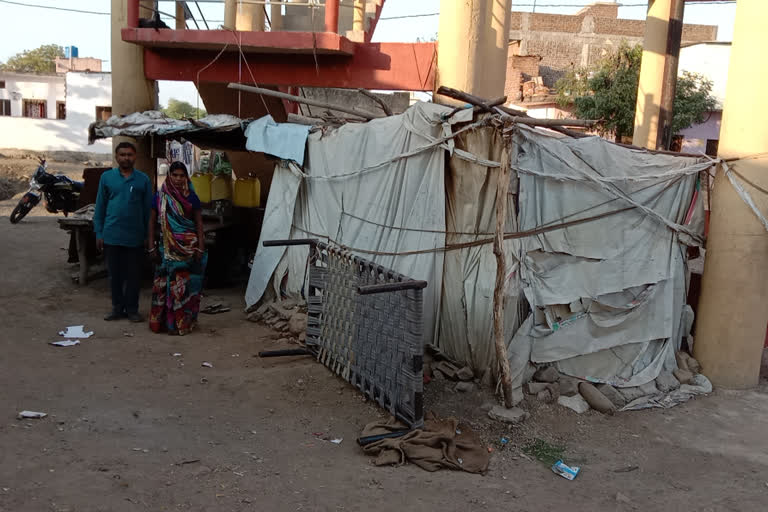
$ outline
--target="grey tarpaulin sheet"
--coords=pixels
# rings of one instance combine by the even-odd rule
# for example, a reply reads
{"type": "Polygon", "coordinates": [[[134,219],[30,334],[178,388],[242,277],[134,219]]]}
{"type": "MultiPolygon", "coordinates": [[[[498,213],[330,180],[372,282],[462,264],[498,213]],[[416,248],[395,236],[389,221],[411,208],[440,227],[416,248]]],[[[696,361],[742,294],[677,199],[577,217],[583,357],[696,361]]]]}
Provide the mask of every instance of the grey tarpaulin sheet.
{"type": "Polygon", "coordinates": [[[521,284],[533,311],[510,343],[510,360],[517,375],[523,361],[555,364],[562,373],[619,386],[637,386],[653,380],[664,366],[674,367],[674,351],[679,345],[682,310],[685,302],[685,267],[683,239],[693,244],[702,238],[702,201],[691,207],[699,172],[712,164],[706,160],[659,155],[622,148],[595,137],[583,139],[556,138],[522,127],[515,136],[519,151],[516,165],[520,180],[519,221],[521,231],[594,216],[634,207],[608,216],[522,239],[521,255],[521,284]]]}
{"type": "MultiPolygon", "coordinates": [[[[519,231],[606,214],[601,218],[528,237],[506,241],[505,332],[512,370],[518,384],[529,361],[554,364],[564,373],[623,386],[639,385],[654,379],[663,365],[674,366],[673,350],[678,344],[685,290],[683,241],[694,244],[701,240],[703,212],[701,200],[691,207],[699,172],[712,164],[696,159],[657,155],[622,148],[596,137],[578,140],[554,137],[520,126],[516,135],[506,231],[519,231]],[[517,303],[522,289],[534,312],[517,331],[517,303]],[[519,216],[512,208],[519,178],[519,216]]],[[[304,169],[293,163],[278,164],[268,199],[261,239],[318,237],[358,250],[359,255],[430,284],[424,295],[425,340],[433,340],[450,356],[480,372],[493,367],[492,298],[496,267],[491,244],[441,252],[443,246],[485,238],[495,229],[495,175],[501,153],[499,132],[486,128],[468,130],[437,146],[434,141],[457,130],[440,120],[447,108],[419,102],[403,114],[309,135],[304,169]],[[421,254],[389,254],[409,251],[429,251],[421,254]],[[444,164],[450,154],[448,173],[444,164]]],[[[299,295],[305,283],[307,247],[257,249],[245,301],[250,307],[267,294],[299,295]]]]}
{"type": "MultiPolygon", "coordinates": [[[[445,203],[444,180],[446,151],[439,145],[405,158],[394,158],[423,146],[451,131],[450,127],[440,122],[440,115],[451,109],[428,103],[418,103],[402,114],[359,124],[348,124],[326,133],[317,132],[310,135],[307,142],[307,157],[300,182],[290,170],[279,168],[272,183],[260,239],[282,238],[289,229],[291,238],[320,238],[344,245],[366,258],[410,277],[428,281],[429,285],[424,291],[425,340],[433,340],[440,304],[443,269],[443,253],[438,251],[412,255],[392,255],[387,253],[436,249],[445,246],[445,203]],[[296,196],[289,197],[295,188],[296,196]]],[[[273,290],[297,296],[304,286],[307,248],[300,246],[268,251],[261,246],[257,250],[245,298],[249,306],[259,301],[267,290],[270,278],[273,290]]]]}
{"type": "MultiPolygon", "coordinates": [[[[445,252],[442,305],[438,346],[452,359],[471,366],[478,376],[490,368],[494,374],[497,368],[493,334],[493,294],[495,285],[496,263],[492,243],[445,252]]],[[[450,158],[446,183],[446,243],[450,245],[486,239],[494,235],[496,221],[496,197],[498,168],[485,166],[462,158],[450,158]]],[[[518,326],[517,308],[520,291],[517,257],[518,240],[505,240],[504,245],[507,268],[504,293],[505,321],[505,340],[510,341],[518,326]]],[[[500,130],[488,127],[461,134],[455,138],[455,148],[490,161],[500,161],[503,142],[500,130]]],[[[507,215],[505,232],[517,231],[514,197],[511,193],[507,199],[507,215]]],[[[516,175],[511,175],[510,191],[516,191],[516,175]]]]}
{"type": "Polygon", "coordinates": [[[226,131],[239,130],[241,126],[241,120],[234,116],[223,114],[209,115],[196,121],[182,120],[171,118],[159,111],[148,111],[144,112],[137,112],[124,116],[112,116],[106,121],[97,121],[89,126],[89,144],[98,139],[122,135],[134,137],[150,135],[159,135],[163,136],[180,135],[209,131],[226,131]]]}

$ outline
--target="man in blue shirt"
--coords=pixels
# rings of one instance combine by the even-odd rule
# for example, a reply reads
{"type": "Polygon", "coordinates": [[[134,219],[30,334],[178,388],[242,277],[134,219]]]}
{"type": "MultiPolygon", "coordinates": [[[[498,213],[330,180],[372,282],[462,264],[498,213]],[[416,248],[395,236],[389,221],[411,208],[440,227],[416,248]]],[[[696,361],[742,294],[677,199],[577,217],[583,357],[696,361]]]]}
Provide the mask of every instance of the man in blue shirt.
{"type": "Polygon", "coordinates": [[[104,251],[110,278],[113,310],[103,319],[110,321],[126,317],[133,322],[140,322],[144,320],[138,312],[140,273],[147,233],[153,194],[153,187],[147,175],[133,168],[136,158],[136,146],[127,142],[122,142],[116,146],[115,155],[118,166],[103,173],[100,180],[93,221],[97,248],[104,251]]]}

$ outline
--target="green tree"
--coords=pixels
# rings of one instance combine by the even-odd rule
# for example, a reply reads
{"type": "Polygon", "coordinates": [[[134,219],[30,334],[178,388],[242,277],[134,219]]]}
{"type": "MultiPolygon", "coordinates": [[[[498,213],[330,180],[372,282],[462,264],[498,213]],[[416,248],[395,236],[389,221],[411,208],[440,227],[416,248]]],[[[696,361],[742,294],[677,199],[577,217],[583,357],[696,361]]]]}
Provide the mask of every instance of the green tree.
{"type": "Polygon", "coordinates": [[[162,108],[162,112],[166,114],[169,117],[177,119],[190,118],[198,119],[207,115],[205,110],[197,108],[186,101],[170,98],[167,107],[162,108]]]}
{"type": "Polygon", "coordinates": [[[5,71],[28,73],[55,73],[55,61],[56,57],[64,57],[64,51],[63,47],[53,44],[48,45],[43,45],[33,50],[26,50],[15,55],[9,58],[5,64],[0,64],[0,70],[5,71]]]}
{"type": "MultiPolygon", "coordinates": [[[[594,66],[570,71],[555,84],[559,105],[564,107],[573,104],[576,117],[584,119],[594,119],[599,121],[598,128],[601,134],[613,133],[618,141],[623,136],[632,136],[634,128],[634,121],[642,51],[642,45],[631,46],[624,41],[615,52],[607,56],[594,66]]],[[[672,131],[673,135],[695,123],[704,121],[705,113],[716,108],[716,100],[711,96],[712,82],[699,74],[684,72],[677,81],[673,110],[672,131]]]]}

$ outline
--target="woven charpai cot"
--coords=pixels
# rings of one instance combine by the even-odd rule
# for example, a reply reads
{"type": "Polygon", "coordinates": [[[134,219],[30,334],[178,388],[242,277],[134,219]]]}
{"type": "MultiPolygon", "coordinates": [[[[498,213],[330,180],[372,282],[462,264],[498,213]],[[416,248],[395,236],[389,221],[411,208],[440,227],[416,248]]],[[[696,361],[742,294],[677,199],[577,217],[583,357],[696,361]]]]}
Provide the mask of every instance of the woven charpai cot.
{"type": "Polygon", "coordinates": [[[345,249],[317,242],[311,248],[307,297],[308,307],[307,345],[316,350],[318,360],[338,375],[355,386],[369,398],[412,427],[423,425],[423,375],[422,366],[423,344],[423,321],[422,288],[414,288],[365,294],[360,293],[366,286],[399,283],[406,287],[414,281],[391,270],[354,255],[345,249]]]}

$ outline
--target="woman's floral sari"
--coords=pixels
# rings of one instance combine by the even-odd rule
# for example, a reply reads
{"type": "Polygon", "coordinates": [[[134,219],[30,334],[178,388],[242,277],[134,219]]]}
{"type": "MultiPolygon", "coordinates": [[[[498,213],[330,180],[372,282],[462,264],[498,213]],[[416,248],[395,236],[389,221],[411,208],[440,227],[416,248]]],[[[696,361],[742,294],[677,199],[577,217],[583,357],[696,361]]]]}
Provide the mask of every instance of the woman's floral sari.
{"type": "Polygon", "coordinates": [[[150,328],[156,332],[166,331],[169,333],[182,335],[190,332],[196,323],[199,310],[204,271],[207,261],[207,253],[201,254],[199,259],[195,258],[198,241],[193,209],[189,197],[193,193],[188,180],[181,191],[167,178],[157,196],[157,209],[160,228],[160,240],[159,247],[161,262],[155,269],[150,317],[150,328]]]}

